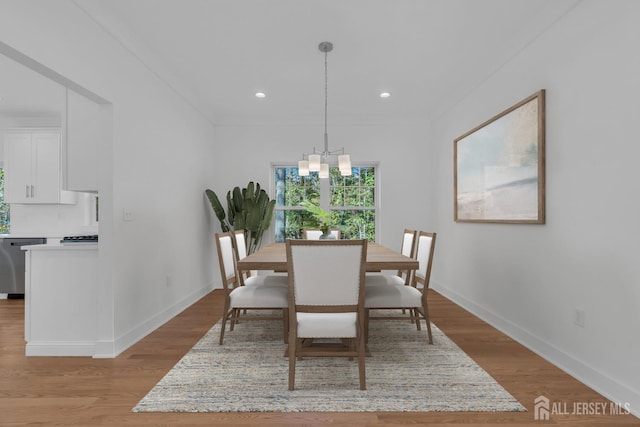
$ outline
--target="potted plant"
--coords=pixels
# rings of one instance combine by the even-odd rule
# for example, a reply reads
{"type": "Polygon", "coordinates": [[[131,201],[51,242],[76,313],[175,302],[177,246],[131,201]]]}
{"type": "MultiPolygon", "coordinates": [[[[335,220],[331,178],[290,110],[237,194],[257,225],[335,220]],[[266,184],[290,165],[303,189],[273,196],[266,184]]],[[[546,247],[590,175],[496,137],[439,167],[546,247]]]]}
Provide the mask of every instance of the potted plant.
{"type": "Polygon", "coordinates": [[[224,232],[238,230],[242,229],[245,230],[245,239],[247,243],[247,255],[255,252],[260,246],[264,231],[269,228],[275,205],[275,200],[270,200],[265,190],[261,189],[258,183],[249,182],[246,188],[241,189],[237,186],[232,191],[228,191],[226,196],[227,202],[227,215],[216,193],[209,189],[205,191],[214,212],[219,221],[224,232]]]}
{"type": "Polygon", "coordinates": [[[307,200],[304,200],[301,204],[305,209],[311,216],[311,221],[309,221],[310,225],[313,227],[319,228],[323,233],[320,239],[330,239],[335,238],[331,233],[331,229],[334,224],[333,219],[332,221],[331,213],[326,211],[318,206],[307,200]]]}

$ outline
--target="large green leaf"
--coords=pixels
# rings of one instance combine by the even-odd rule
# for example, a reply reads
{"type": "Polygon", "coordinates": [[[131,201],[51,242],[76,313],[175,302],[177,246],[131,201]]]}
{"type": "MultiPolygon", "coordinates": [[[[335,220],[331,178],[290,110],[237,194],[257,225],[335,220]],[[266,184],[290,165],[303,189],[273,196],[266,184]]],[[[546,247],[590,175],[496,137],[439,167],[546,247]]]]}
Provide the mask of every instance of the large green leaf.
{"type": "Polygon", "coordinates": [[[244,193],[243,194],[245,200],[253,200],[254,198],[254,184],[253,182],[249,182],[246,188],[246,192],[244,193]]]}
{"type": "Polygon", "coordinates": [[[245,202],[247,207],[246,212],[247,213],[246,228],[251,231],[255,232],[259,230],[261,223],[261,219],[262,217],[259,205],[252,200],[247,199],[245,202]]]}
{"type": "Polygon", "coordinates": [[[226,196],[227,200],[227,207],[228,217],[229,223],[233,224],[235,220],[235,217],[236,211],[232,197],[231,191],[228,191],[226,196]]]}
{"type": "Polygon", "coordinates": [[[208,188],[205,192],[216,216],[220,222],[222,230],[225,232],[230,231],[227,223],[224,209],[220,201],[215,192],[209,189],[208,188]]]}
{"type": "Polygon", "coordinates": [[[265,230],[270,226],[271,221],[275,206],[276,201],[275,200],[271,200],[267,203],[263,216],[261,226],[260,228],[264,231],[265,230]]]}
{"type": "Polygon", "coordinates": [[[242,191],[239,187],[235,187],[233,190],[233,205],[236,212],[240,212],[243,211],[243,204],[244,200],[242,191]]]}
{"type": "Polygon", "coordinates": [[[205,192],[208,198],[216,216],[222,222],[225,218],[225,212],[220,201],[215,192],[209,189],[208,188],[205,192]]]}
{"type": "Polygon", "coordinates": [[[246,212],[238,212],[235,217],[234,224],[233,223],[234,230],[238,230],[245,229],[246,227],[246,212]]]}

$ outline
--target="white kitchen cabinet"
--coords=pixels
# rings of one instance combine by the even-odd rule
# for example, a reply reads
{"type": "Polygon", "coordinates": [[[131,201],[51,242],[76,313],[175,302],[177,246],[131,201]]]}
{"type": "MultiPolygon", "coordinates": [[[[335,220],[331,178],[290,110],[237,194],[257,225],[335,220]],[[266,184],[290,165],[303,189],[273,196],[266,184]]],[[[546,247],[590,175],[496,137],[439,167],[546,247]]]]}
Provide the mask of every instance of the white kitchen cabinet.
{"type": "Polygon", "coordinates": [[[61,185],[62,181],[60,161],[60,151],[61,147],[60,132],[48,131],[34,131],[32,132],[9,132],[5,134],[5,142],[4,146],[5,154],[5,190],[4,199],[5,203],[24,204],[76,204],[76,195],[72,192],[62,190],[61,185]]]}
{"type": "Polygon", "coordinates": [[[95,356],[97,337],[97,325],[96,314],[97,310],[98,244],[79,244],[59,245],[53,244],[25,246],[25,330],[26,348],[24,353],[28,356],[95,356]]]}

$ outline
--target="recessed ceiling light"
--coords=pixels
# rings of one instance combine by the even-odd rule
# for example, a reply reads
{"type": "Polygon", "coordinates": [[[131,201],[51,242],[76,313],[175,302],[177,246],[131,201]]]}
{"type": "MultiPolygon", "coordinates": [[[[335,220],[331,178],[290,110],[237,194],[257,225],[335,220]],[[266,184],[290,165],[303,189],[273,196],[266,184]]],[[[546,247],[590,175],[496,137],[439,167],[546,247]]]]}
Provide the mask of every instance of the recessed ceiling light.
{"type": "Polygon", "coordinates": [[[266,94],[262,92],[257,92],[256,94],[255,92],[255,97],[258,98],[266,98],[266,94]]]}
{"type": "Polygon", "coordinates": [[[381,92],[379,95],[380,98],[389,98],[391,94],[390,92],[381,92]]]}

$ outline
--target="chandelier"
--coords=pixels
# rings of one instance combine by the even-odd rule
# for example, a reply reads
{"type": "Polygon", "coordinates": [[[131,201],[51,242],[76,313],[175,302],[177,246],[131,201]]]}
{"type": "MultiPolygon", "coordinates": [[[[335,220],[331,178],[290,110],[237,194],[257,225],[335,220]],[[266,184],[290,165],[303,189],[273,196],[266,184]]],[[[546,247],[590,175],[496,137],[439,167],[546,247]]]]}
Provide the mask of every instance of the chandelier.
{"type": "Polygon", "coordinates": [[[329,42],[323,42],[318,45],[319,50],[325,54],[325,87],[324,120],[324,147],[321,152],[314,147],[311,154],[303,154],[302,159],[298,163],[298,174],[301,176],[308,176],[310,172],[319,172],[319,178],[329,178],[329,161],[335,162],[336,157],[339,169],[342,176],[348,176],[352,175],[350,156],[344,152],[344,148],[336,150],[329,150],[328,143],[327,118],[328,102],[327,55],[333,48],[333,44],[329,42]]]}

